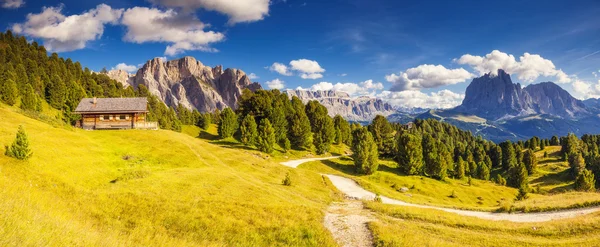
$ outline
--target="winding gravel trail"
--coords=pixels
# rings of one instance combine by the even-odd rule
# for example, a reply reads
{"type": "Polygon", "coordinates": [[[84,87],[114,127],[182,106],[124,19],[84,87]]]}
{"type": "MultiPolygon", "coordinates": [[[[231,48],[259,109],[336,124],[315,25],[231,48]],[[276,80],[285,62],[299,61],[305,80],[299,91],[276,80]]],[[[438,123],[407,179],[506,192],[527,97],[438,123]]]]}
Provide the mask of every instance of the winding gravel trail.
{"type": "MultiPolygon", "coordinates": [[[[515,222],[542,222],[554,220],[570,218],[585,215],[599,211],[600,207],[595,207],[547,212],[533,213],[498,213],[475,211],[463,210],[432,206],[409,203],[380,195],[382,203],[395,205],[434,209],[466,216],[476,217],[488,220],[500,221],[503,220],[515,222]]],[[[362,188],[354,180],[336,175],[330,175],[326,174],[334,186],[349,197],[357,199],[372,200],[375,198],[375,194],[362,188]]],[[[280,164],[295,168],[301,164],[306,162],[338,158],[339,156],[334,157],[302,159],[283,162],[280,164]]]]}

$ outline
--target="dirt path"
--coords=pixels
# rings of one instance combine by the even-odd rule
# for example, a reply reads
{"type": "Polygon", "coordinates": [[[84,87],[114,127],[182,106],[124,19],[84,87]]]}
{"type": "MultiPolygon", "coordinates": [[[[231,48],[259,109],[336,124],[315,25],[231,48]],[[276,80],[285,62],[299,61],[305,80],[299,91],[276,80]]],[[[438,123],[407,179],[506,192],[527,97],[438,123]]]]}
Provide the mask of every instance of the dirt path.
{"type": "Polygon", "coordinates": [[[312,161],[325,160],[338,158],[341,156],[330,156],[332,157],[313,158],[302,159],[286,161],[287,162],[282,162],[279,164],[293,168],[297,168],[300,164],[312,161]]]}
{"type": "Polygon", "coordinates": [[[332,234],[337,243],[341,246],[348,247],[367,247],[373,246],[373,238],[371,233],[366,224],[374,219],[364,207],[361,201],[351,200],[344,200],[346,201],[332,203],[327,210],[324,220],[324,225],[332,234]]]}
{"type": "MultiPolygon", "coordinates": [[[[382,196],[381,195],[382,203],[423,208],[435,209],[457,214],[467,216],[471,216],[489,220],[499,221],[503,220],[515,222],[542,222],[560,219],[571,218],[588,214],[599,211],[600,207],[596,207],[549,212],[533,213],[498,213],[474,211],[454,209],[423,205],[410,203],[382,196]]],[[[374,200],[375,194],[362,188],[352,179],[334,175],[326,175],[336,188],[351,198],[369,200],[374,200]]]]}
{"type": "MultiPolygon", "coordinates": [[[[474,211],[454,209],[409,203],[402,201],[381,196],[382,202],[388,204],[434,209],[466,216],[470,216],[490,220],[498,221],[503,220],[515,222],[542,222],[560,219],[571,218],[588,214],[600,211],[600,207],[595,207],[548,212],[534,213],[498,213],[474,211]]],[[[354,180],[336,175],[324,175],[329,178],[333,185],[339,190],[351,198],[360,199],[373,200],[375,194],[360,187],[354,180]]],[[[312,161],[338,158],[339,156],[303,159],[284,162],[280,164],[295,168],[303,163],[312,161]]]]}

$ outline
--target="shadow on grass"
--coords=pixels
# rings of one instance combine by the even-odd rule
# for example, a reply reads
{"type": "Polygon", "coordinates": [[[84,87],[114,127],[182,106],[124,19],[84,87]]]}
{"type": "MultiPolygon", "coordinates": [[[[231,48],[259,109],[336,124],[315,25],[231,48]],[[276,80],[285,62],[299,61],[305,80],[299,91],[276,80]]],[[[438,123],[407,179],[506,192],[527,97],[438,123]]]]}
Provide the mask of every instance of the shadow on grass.
{"type": "MultiPolygon", "coordinates": [[[[533,183],[540,183],[541,186],[550,185],[562,184],[573,179],[571,179],[570,168],[565,170],[557,173],[547,174],[537,178],[531,181],[533,183]]],[[[562,187],[557,187],[559,188],[554,188],[557,189],[562,187]]]]}
{"type": "Polygon", "coordinates": [[[557,163],[563,161],[560,159],[545,159],[547,160],[540,161],[539,160],[538,165],[543,165],[553,163],[557,163]]]}
{"type": "Polygon", "coordinates": [[[548,192],[552,194],[563,193],[569,191],[573,189],[573,184],[567,184],[562,186],[556,187],[548,191],[548,192]]]}
{"type": "Polygon", "coordinates": [[[212,134],[204,130],[201,130],[199,134],[198,138],[207,140],[212,141],[218,140],[220,136],[212,134]]]}
{"type": "MultiPolygon", "coordinates": [[[[353,165],[350,165],[339,163],[334,160],[322,160],[321,162],[326,165],[333,169],[349,175],[353,175],[356,176],[361,174],[356,173],[355,169],[353,165]]],[[[339,159],[349,159],[346,157],[342,157],[339,159]]]]}

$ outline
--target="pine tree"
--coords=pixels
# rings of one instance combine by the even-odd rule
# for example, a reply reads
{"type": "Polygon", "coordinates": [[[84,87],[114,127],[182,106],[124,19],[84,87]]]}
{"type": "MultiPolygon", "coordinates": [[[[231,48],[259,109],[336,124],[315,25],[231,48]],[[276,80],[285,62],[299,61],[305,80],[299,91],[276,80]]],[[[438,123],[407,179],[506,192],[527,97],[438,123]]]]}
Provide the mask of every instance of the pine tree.
{"type": "Polygon", "coordinates": [[[540,149],[543,150],[546,148],[546,141],[548,140],[542,140],[542,142],[540,144],[540,149]]]}
{"type": "Polygon", "coordinates": [[[274,107],[268,117],[274,129],[275,129],[276,139],[278,142],[282,141],[287,138],[288,124],[284,111],[284,107],[274,107]]]}
{"type": "Polygon", "coordinates": [[[317,154],[322,154],[328,152],[330,147],[334,140],[335,131],[332,119],[328,116],[328,112],[326,108],[317,101],[309,101],[305,108],[306,114],[310,122],[311,128],[313,135],[313,143],[315,147],[317,154]]]}
{"type": "Polygon", "coordinates": [[[29,142],[28,137],[22,125],[20,125],[16,135],[16,139],[14,141],[11,146],[5,146],[6,150],[5,151],[5,155],[11,157],[22,160],[25,160],[31,157],[32,153],[31,149],[29,147],[29,142]]]}
{"type": "Polygon", "coordinates": [[[490,176],[490,171],[488,167],[485,163],[481,162],[478,165],[477,177],[480,179],[485,180],[489,180],[490,176]]]}
{"type": "Polygon", "coordinates": [[[595,185],[596,181],[595,180],[594,175],[591,171],[587,169],[583,169],[576,179],[574,186],[577,191],[580,191],[591,192],[595,191],[595,185]]]}
{"type": "Polygon", "coordinates": [[[455,175],[453,176],[457,179],[461,179],[464,178],[465,174],[465,161],[461,158],[463,157],[459,157],[458,160],[455,165],[454,173],[455,175]]]}
{"type": "Polygon", "coordinates": [[[53,74],[52,80],[49,86],[48,87],[48,101],[51,106],[56,109],[62,109],[64,105],[65,101],[66,87],[64,82],[57,74],[53,74]]]}
{"type": "Polygon", "coordinates": [[[26,110],[36,111],[40,111],[41,109],[41,103],[38,97],[35,93],[31,85],[27,84],[25,87],[25,89],[21,99],[21,109],[26,110]]]}
{"type": "Polygon", "coordinates": [[[196,125],[202,129],[207,130],[210,126],[211,124],[212,114],[208,113],[203,113],[205,114],[201,114],[196,125]]]}
{"type": "Polygon", "coordinates": [[[352,149],[353,153],[352,155],[356,172],[362,174],[373,174],[378,168],[378,155],[377,146],[373,138],[371,133],[365,128],[361,127],[353,131],[353,142],[352,149]]]}
{"type": "Polygon", "coordinates": [[[527,188],[528,186],[528,173],[526,167],[522,164],[517,164],[519,165],[512,166],[509,170],[509,181],[511,186],[515,188],[527,188]]]}
{"type": "Polygon", "coordinates": [[[238,125],[237,119],[235,113],[229,108],[225,108],[221,114],[220,115],[220,119],[221,119],[220,123],[218,127],[218,133],[220,138],[222,139],[230,137],[232,137],[235,132],[237,131],[238,125]]]}
{"type": "Polygon", "coordinates": [[[263,119],[262,119],[258,128],[257,144],[256,145],[259,150],[266,153],[272,153],[274,150],[274,146],[276,142],[276,136],[275,131],[267,117],[265,118],[263,119]]]}
{"type": "Polygon", "coordinates": [[[246,115],[242,121],[240,128],[241,138],[240,138],[242,143],[246,145],[255,145],[257,138],[257,125],[253,116],[251,115],[246,115]]]}
{"type": "Polygon", "coordinates": [[[423,159],[422,142],[419,136],[407,133],[403,133],[398,139],[398,143],[396,146],[396,160],[400,168],[405,174],[410,175],[417,175],[422,174],[423,164],[423,159]]]}
{"type": "Polygon", "coordinates": [[[536,168],[537,164],[537,162],[535,154],[531,149],[529,149],[524,152],[523,161],[524,164],[527,170],[529,175],[532,175],[534,172],[536,168]]]}
{"type": "Polygon", "coordinates": [[[295,96],[292,99],[292,106],[294,110],[293,114],[290,117],[289,122],[290,124],[288,133],[290,141],[294,147],[299,149],[310,150],[312,147],[313,138],[312,140],[311,124],[305,112],[305,107],[301,100],[295,96]]]}
{"type": "Polygon", "coordinates": [[[569,153],[568,156],[568,162],[571,169],[572,176],[576,179],[585,168],[586,167],[584,158],[580,152],[576,152],[578,153],[569,153]]]}
{"type": "Polygon", "coordinates": [[[502,152],[502,166],[504,170],[509,170],[511,166],[512,167],[517,165],[517,160],[515,151],[514,146],[510,141],[505,141],[507,142],[503,142],[500,144],[502,152]]]}
{"type": "Polygon", "coordinates": [[[369,130],[372,134],[374,139],[377,144],[379,152],[382,156],[386,156],[389,157],[393,156],[394,148],[394,131],[389,122],[385,117],[381,115],[377,115],[372,122],[368,127],[369,130]]]}
{"type": "Polygon", "coordinates": [[[502,157],[503,157],[502,153],[502,149],[500,146],[496,145],[495,145],[491,148],[491,152],[490,156],[493,168],[501,167],[502,163],[502,157]]]}
{"type": "Polygon", "coordinates": [[[7,104],[12,106],[16,103],[18,95],[18,90],[16,82],[12,79],[9,79],[3,82],[0,86],[0,99],[6,103],[7,104]]]}
{"type": "Polygon", "coordinates": [[[342,116],[338,115],[336,115],[333,120],[336,131],[336,143],[339,144],[343,143],[349,146],[352,144],[352,136],[351,132],[350,125],[342,116]]]}

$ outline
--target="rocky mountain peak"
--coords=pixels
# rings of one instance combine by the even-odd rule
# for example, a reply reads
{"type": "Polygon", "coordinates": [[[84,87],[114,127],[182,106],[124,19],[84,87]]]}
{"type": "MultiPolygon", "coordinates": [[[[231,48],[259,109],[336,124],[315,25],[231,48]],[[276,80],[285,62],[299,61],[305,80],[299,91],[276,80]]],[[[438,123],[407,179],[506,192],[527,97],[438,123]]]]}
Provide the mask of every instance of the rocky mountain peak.
{"type": "Polygon", "coordinates": [[[260,84],[251,82],[243,71],[236,69],[227,69],[224,71],[221,65],[212,68],[205,65],[193,57],[187,56],[185,57],[165,62],[159,58],[155,58],[148,61],[136,74],[131,80],[131,86],[145,85],[151,93],[157,96],[168,105],[173,106],[180,104],[191,109],[196,109],[202,112],[213,111],[217,109],[223,110],[226,107],[237,108],[237,101],[243,89],[247,88],[254,91],[262,88],[260,84]]]}
{"type": "Polygon", "coordinates": [[[510,75],[502,70],[498,70],[496,75],[488,73],[481,77],[475,78],[467,88],[465,93],[465,97],[461,105],[454,109],[457,111],[476,115],[491,120],[503,119],[534,114],[548,114],[564,118],[584,115],[589,113],[582,102],[574,98],[566,91],[559,86],[551,82],[547,82],[530,85],[523,89],[520,84],[512,82],[510,75]]]}

